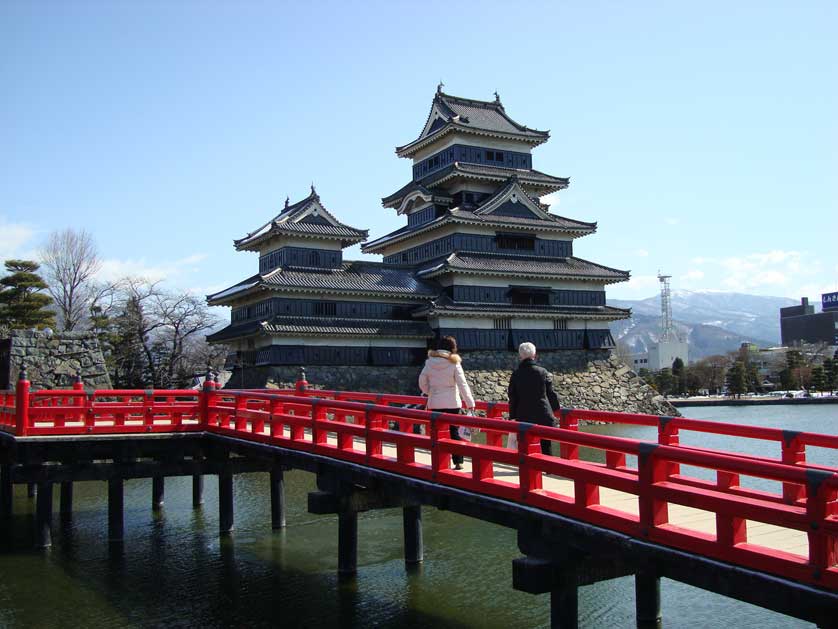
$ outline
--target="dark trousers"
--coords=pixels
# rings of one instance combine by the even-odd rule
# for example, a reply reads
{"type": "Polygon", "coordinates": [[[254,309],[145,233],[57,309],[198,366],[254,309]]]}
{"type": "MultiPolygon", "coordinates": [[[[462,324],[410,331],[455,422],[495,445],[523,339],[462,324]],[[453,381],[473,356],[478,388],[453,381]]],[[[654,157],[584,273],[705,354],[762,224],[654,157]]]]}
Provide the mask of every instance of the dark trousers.
{"type": "Polygon", "coordinates": [[[551,441],[542,439],[541,442],[541,448],[542,454],[549,455],[551,455],[551,441]]]}
{"type": "MultiPolygon", "coordinates": [[[[458,427],[452,424],[449,428],[450,430],[450,437],[454,440],[461,440],[458,431],[458,427]]],[[[456,414],[460,414],[462,409],[432,409],[437,412],[456,414]]],[[[463,457],[455,454],[452,457],[452,461],[454,465],[462,465],[463,461],[463,457]]]]}

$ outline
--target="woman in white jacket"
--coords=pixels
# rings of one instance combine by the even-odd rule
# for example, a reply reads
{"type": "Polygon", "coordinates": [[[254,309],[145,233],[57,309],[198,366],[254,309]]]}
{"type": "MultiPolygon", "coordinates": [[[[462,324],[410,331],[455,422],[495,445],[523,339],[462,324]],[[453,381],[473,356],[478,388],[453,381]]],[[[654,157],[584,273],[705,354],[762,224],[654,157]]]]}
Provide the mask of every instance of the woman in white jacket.
{"type": "MultiPolygon", "coordinates": [[[[475,402],[461,365],[461,358],[457,352],[456,339],[450,335],[439,339],[436,350],[429,351],[427,360],[419,377],[419,388],[428,397],[426,408],[441,412],[460,414],[463,400],[468,409],[474,409],[475,402]]],[[[463,456],[453,455],[454,469],[462,469],[463,456]]],[[[457,428],[453,424],[450,428],[451,439],[460,439],[457,428]]]]}

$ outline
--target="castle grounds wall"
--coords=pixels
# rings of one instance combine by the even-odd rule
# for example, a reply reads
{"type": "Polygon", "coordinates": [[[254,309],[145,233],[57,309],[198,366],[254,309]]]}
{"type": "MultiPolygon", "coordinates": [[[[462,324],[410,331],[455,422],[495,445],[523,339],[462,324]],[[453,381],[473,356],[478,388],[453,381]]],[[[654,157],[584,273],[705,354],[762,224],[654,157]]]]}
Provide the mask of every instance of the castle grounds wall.
{"type": "Polygon", "coordinates": [[[33,389],[55,389],[70,388],[75,380],[76,376],[80,374],[86,389],[111,389],[111,383],[100,347],[94,334],[87,332],[66,332],[50,334],[42,331],[24,330],[14,330],[5,342],[3,353],[0,359],[4,364],[4,374],[8,373],[9,387],[14,390],[21,364],[25,363],[28,378],[33,389]]]}
{"type": "MultiPolygon", "coordinates": [[[[677,410],[627,366],[612,356],[608,350],[573,350],[539,354],[539,363],[554,373],[554,384],[564,406],[576,408],[669,415],[679,415],[677,410]]],[[[421,366],[384,367],[380,366],[338,366],[312,365],[306,367],[307,381],[316,388],[410,394],[419,394],[417,382],[421,366]]],[[[512,371],[517,365],[517,354],[512,352],[479,351],[463,353],[463,366],[476,398],[491,401],[507,401],[507,385],[512,371]]],[[[245,367],[243,382],[240,370],[236,371],[228,383],[227,388],[260,388],[268,386],[291,387],[298,377],[299,366],[245,367]]]]}

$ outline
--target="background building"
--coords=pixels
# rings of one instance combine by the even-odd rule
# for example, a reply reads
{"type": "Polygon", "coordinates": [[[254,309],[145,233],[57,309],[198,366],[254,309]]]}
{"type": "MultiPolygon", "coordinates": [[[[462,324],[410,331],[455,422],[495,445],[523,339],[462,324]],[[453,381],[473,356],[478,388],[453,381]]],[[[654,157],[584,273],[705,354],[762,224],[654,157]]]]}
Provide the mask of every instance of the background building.
{"type": "Polygon", "coordinates": [[[808,303],[808,298],[802,298],[800,305],[780,309],[780,320],[782,345],[787,346],[798,345],[802,343],[823,343],[833,346],[838,346],[838,293],[828,293],[822,295],[822,312],[814,313],[814,306],[808,303]]]}

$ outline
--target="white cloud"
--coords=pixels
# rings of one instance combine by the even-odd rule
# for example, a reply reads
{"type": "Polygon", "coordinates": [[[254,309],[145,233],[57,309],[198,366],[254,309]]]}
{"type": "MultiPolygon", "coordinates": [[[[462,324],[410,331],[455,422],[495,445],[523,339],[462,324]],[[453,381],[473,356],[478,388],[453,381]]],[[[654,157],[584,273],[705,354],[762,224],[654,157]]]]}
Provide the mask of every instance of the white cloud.
{"type": "Polygon", "coordinates": [[[197,264],[207,258],[206,254],[197,253],[175,260],[150,263],[144,258],[136,259],[105,259],[97,276],[100,281],[114,281],[127,277],[137,277],[146,279],[150,281],[171,280],[200,270],[197,264]]]}
{"type": "Polygon", "coordinates": [[[560,202],[559,192],[554,192],[543,196],[540,198],[540,202],[548,205],[553,206],[553,205],[558,206],[560,202]]]}
{"type": "Polygon", "coordinates": [[[24,251],[24,247],[31,246],[32,240],[36,233],[35,229],[29,225],[22,223],[9,222],[0,217],[0,262],[7,259],[18,257],[32,258],[34,254],[30,251],[24,251]]]}
{"type": "Polygon", "coordinates": [[[743,291],[760,290],[786,295],[790,292],[797,292],[803,280],[821,273],[822,267],[818,260],[811,259],[807,253],[796,251],[772,250],[770,251],[753,253],[742,256],[735,256],[713,261],[720,265],[725,275],[721,283],[730,290],[743,291]]]}
{"type": "Polygon", "coordinates": [[[639,257],[647,257],[650,255],[649,254],[648,250],[644,249],[639,249],[635,251],[635,255],[639,257]]]}
{"type": "Polygon", "coordinates": [[[704,278],[705,274],[703,271],[694,269],[689,271],[685,274],[680,277],[681,281],[690,282],[696,280],[700,280],[704,278]]]}
{"type": "Polygon", "coordinates": [[[666,224],[671,225],[677,225],[680,223],[680,219],[673,217],[666,217],[664,220],[666,224]]]}

